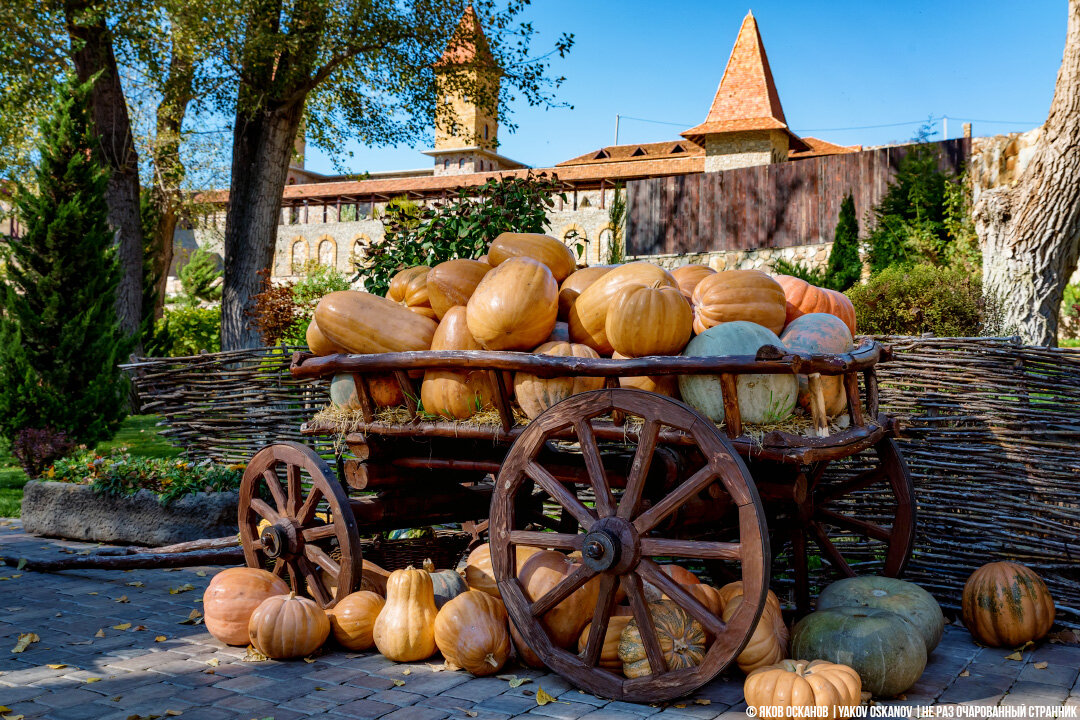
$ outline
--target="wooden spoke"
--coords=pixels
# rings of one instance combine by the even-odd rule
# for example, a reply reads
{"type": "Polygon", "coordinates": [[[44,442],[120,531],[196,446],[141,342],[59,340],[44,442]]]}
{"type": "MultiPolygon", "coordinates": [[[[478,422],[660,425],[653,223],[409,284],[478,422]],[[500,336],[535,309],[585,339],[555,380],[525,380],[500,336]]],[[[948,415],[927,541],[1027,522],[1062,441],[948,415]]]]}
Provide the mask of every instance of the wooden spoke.
{"type": "Polygon", "coordinates": [[[314,542],[321,539],[330,538],[335,536],[337,532],[337,523],[330,523],[332,524],[317,526],[301,530],[301,534],[305,542],[314,542]]]}
{"type": "Polygon", "coordinates": [[[618,507],[618,516],[629,521],[635,515],[643,493],[645,483],[655,451],[660,429],[660,422],[650,419],[645,424],[639,434],[637,447],[628,476],[627,483],[618,507]]]}
{"type": "Polygon", "coordinates": [[[287,483],[288,497],[287,514],[291,517],[297,517],[301,504],[302,489],[301,480],[301,467],[290,463],[287,467],[287,483]]]}
{"type": "Polygon", "coordinates": [[[251,546],[252,549],[258,551],[264,549],[261,539],[256,539],[252,541],[251,546]]]}
{"type": "Polygon", "coordinates": [[[336,579],[341,571],[340,565],[324,551],[316,545],[306,544],[304,548],[304,553],[306,557],[336,579]]]}
{"type": "Polygon", "coordinates": [[[864,536],[885,542],[890,541],[891,531],[878,525],[851,517],[823,508],[818,508],[815,512],[815,516],[831,525],[852,531],[864,536]]]}
{"type": "Polygon", "coordinates": [[[585,536],[581,534],[569,534],[515,530],[509,532],[509,539],[512,544],[545,549],[550,548],[567,551],[580,550],[585,536]]]}
{"type": "Polygon", "coordinates": [[[299,510],[296,516],[297,522],[302,526],[310,522],[313,518],[316,512],[318,504],[323,497],[322,491],[316,486],[312,485],[310,489],[309,494],[303,505],[299,510]]]}
{"type": "Polygon", "coordinates": [[[646,652],[649,663],[651,674],[656,675],[667,672],[668,669],[645,597],[641,579],[637,574],[631,573],[620,577],[623,588],[630,601],[633,612],[646,652]]]}
{"type": "Polygon", "coordinates": [[[817,498],[818,504],[825,504],[856,491],[861,490],[879,480],[884,479],[884,471],[882,467],[876,466],[857,474],[857,475],[834,486],[828,486],[817,498]]]}
{"type": "Polygon", "coordinates": [[[643,513],[634,520],[634,526],[638,533],[643,535],[651,530],[665,518],[688,500],[707,486],[716,476],[716,472],[710,465],[706,465],[672,491],[658,503],[643,513]]]}
{"type": "Polygon", "coordinates": [[[807,484],[808,491],[812,491],[817,486],[829,465],[828,461],[820,461],[814,465],[814,466],[808,477],[807,484]]]}
{"type": "Polygon", "coordinates": [[[640,551],[643,556],[653,557],[658,556],[738,561],[742,558],[741,544],[737,543],[698,541],[646,537],[640,540],[640,551]]]}
{"type": "Polygon", "coordinates": [[[808,558],[806,550],[806,538],[801,528],[797,526],[793,526],[790,533],[794,572],[795,594],[796,605],[800,612],[808,612],[810,600],[808,568],[808,558]]]}
{"type": "Polygon", "coordinates": [[[288,572],[290,585],[298,594],[300,591],[298,574],[294,562],[287,561],[286,566],[288,572]]]}
{"type": "Polygon", "coordinates": [[[534,617],[541,617],[580,588],[596,574],[594,570],[584,565],[580,565],[575,571],[566,577],[530,606],[530,611],[534,617]]]}
{"type": "Polygon", "coordinates": [[[269,505],[259,498],[252,498],[249,505],[251,509],[271,523],[277,523],[280,519],[279,514],[272,509],[269,505]]]}
{"type": "Polygon", "coordinates": [[[263,471],[262,475],[274,500],[278,513],[285,513],[287,505],[284,491],[276,473],[273,468],[263,471]]]}
{"type": "Polygon", "coordinates": [[[575,424],[575,431],[577,435],[594,495],[599,517],[608,517],[615,514],[615,502],[608,484],[598,446],[590,424],[587,419],[575,424]]]}
{"type": "Polygon", "coordinates": [[[306,557],[299,557],[297,560],[298,567],[304,578],[309,591],[315,600],[324,607],[330,603],[330,596],[323,586],[322,581],[315,567],[308,561],[306,557]]]}
{"type": "Polygon", "coordinates": [[[604,644],[604,640],[614,603],[617,577],[613,575],[603,575],[600,579],[600,588],[597,604],[593,614],[586,646],[581,656],[586,665],[593,667],[597,664],[604,644]]]}
{"type": "Polygon", "coordinates": [[[846,577],[854,577],[856,574],[844,558],[837,547],[833,543],[819,523],[811,521],[809,525],[814,534],[816,542],[826,556],[832,566],[838,570],[846,577]]]}
{"type": "Polygon", "coordinates": [[[525,473],[538,484],[560,505],[574,516],[587,532],[598,518],[594,512],[583,505],[575,495],[545,469],[534,461],[529,463],[525,468],[525,473]]]}
{"type": "Polygon", "coordinates": [[[722,634],[726,628],[726,624],[710,612],[707,608],[663,571],[652,559],[642,558],[638,566],[638,573],[662,591],[678,605],[693,617],[710,633],[715,636],[722,634]]]}
{"type": "Polygon", "coordinates": [[[275,561],[273,569],[273,574],[279,577],[283,577],[285,572],[286,567],[286,563],[283,558],[279,557],[275,561]]]}

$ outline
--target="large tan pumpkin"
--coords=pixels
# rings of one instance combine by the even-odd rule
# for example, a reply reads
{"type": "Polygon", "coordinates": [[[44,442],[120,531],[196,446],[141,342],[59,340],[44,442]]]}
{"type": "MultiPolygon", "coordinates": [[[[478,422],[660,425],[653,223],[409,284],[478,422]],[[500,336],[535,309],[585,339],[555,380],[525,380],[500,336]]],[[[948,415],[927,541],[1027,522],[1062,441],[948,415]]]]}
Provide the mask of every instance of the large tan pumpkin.
{"type": "Polygon", "coordinates": [[[449,309],[455,306],[465,306],[478,284],[492,268],[488,263],[469,259],[456,259],[437,264],[427,275],[427,287],[429,302],[438,319],[441,319],[449,309]]]}
{"type": "Polygon", "coordinates": [[[754,322],[767,328],[778,335],[784,327],[786,315],[784,289],[765,273],[755,270],[730,270],[716,273],[702,279],[695,288],[692,299],[694,307],[694,331],[699,334],[712,327],[725,322],[736,321],[754,322]]]}
{"type": "MultiPolygon", "coordinates": [[[[773,619],[775,624],[774,631],[785,647],[788,645],[790,634],[789,630],[783,618],[781,606],[778,598],[770,588],[766,596],[766,606],[771,609],[770,615],[773,619]]],[[[721,609],[724,609],[735,600],[743,596],[743,588],[742,581],[734,581],[723,586],[718,590],[721,609]]]]}
{"type": "MultiPolygon", "coordinates": [[[[624,606],[615,606],[609,619],[598,661],[597,666],[621,675],[622,667],[622,662],[618,654],[618,648],[621,635],[626,626],[633,618],[632,609],[624,606]]],[[[577,647],[579,655],[583,654],[586,650],[589,632],[591,628],[591,620],[583,629],[579,637],[577,647]]]]}
{"type": "MultiPolygon", "coordinates": [[[[514,391],[520,407],[530,419],[534,419],[551,406],[577,393],[601,389],[605,383],[603,377],[574,376],[550,378],[541,378],[529,373],[517,372],[514,381],[514,391]]],[[[548,342],[536,348],[535,354],[540,354],[565,357],[592,358],[600,357],[592,349],[585,345],[563,342],[548,342]]]]}
{"type": "Polygon", "coordinates": [[[559,306],[558,319],[564,322],[568,320],[571,307],[576,299],[587,287],[612,270],[614,266],[602,265],[597,265],[583,268],[574,272],[561,283],[559,295],[559,306]]]}
{"type": "MultiPolygon", "coordinates": [[[[395,407],[404,404],[404,396],[399,383],[393,375],[366,375],[366,381],[371,398],[377,407],[395,407]]],[[[332,405],[348,410],[357,411],[361,409],[362,405],[357,391],[355,379],[352,374],[343,373],[334,376],[331,381],[330,396],[332,405]]]]}
{"type": "MultiPolygon", "coordinates": [[[[777,611],[767,602],[745,647],[737,657],[736,661],[739,667],[745,674],[761,667],[774,664],[785,658],[788,653],[788,633],[783,621],[777,617],[777,611]],[[782,634],[777,631],[780,626],[784,629],[782,634]]],[[[729,622],[745,599],[741,595],[734,598],[725,606],[722,617],[725,622],[729,622]]]]}
{"type": "MultiPolygon", "coordinates": [[[[567,649],[577,641],[582,628],[591,618],[599,595],[599,577],[594,577],[547,613],[541,619],[541,623],[546,629],[553,644],[567,649]]],[[[568,576],[579,569],[580,564],[558,551],[541,551],[531,556],[521,567],[518,577],[527,599],[534,603],[568,576]]]]}
{"type": "Polygon", "coordinates": [[[368,650],[374,643],[373,634],[374,624],[385,603],[383,596],[371,591],[361,590],[350,594],[338,602],[336,606],[327,612],[330,621],[332,633],[339,644],[344,648],[355,651],[368,650]]]}
{"type": "Polygon", "coordinates": [[[476,288],[467,304],[467,324],[472,335],[486,350],[531,350],[549,337],[556,323],[558,286],[548,267],[526,256],[507,259],[484,277],[476,288]]]}
{"type": "Polygon", "coordinates": [[[329,341],[351,353],[365,354],[428,350],[437,324],[427,317],[411,312],[406,308],[386,298],[359,291],[337,291],[328,294],[321,299],[315,309],[315,318],[319,329],[329,341]]]}
{"type": "MultiPolygon", "coordinates": [[[[643,390],[675,398],[679,397],[677,375],[655,375],[651,376],[620,376],[619,381],[621,387],[643,390]]],[[[612,359],[629,359],[615,351],[612,355],[612,359]]]]}
{"type": "Polygon", "coordinates": [[[447,661],[464,669],[475,676],[484,676],[493,674],[502,668],[511,653],[511,642],[507,627],[507,614],[501,601],[481,591],[469,590],[446,603],[437,615],[434,626],[436,645],[447,661]]]}
{"type": "Polygon", "coordinates": [[[425,570],[409,567],[392,572],[387,582],[385,605],[376,620],[373,630],[374,643],[382,655],[396,662],[412,662],[426,659],[436,652],[434,625],[437,613],[431,578],[425,570]]]}
{"type": "Polygon", "coordinates": [[[543,234],[503,232],[490,245],[488,253],[488,263],[495,267],[512,258],[519,257],[531,258],[547,266],[556,281],[560,283],[574,272],[577,264],[573,252],[564,244],[557,239],[543,234]]]}
{"type": "Polygon", "coordinates": [[[322,356],[346,352],[345,350],[329,340],[319,329],[316,321],[313,317],[308,326],[306,333],[306,343],[310,351],[316,355],[322,356]]]}
{"type": "Polygon", "coordinates": [[[258,651],[270,658],[277,659],[286,659],[307,656],[323,645],[330,632],[330,623],[323,608],[308,598],[296,596],[293,591],[286,595],[273,596],[262,602],[251,615],[248,627],[249,640],[258,651]]]}
{"type": "Polygon", "coordinates": [[[542,659],[532,650],[528,643],[516,628],[512,620],[509,623],[509,629],[513,644],[519,661],[528,666],[537,669],[546,669],[546,666],[542,659]]]}
{"type": "Polygon", "coordinates": [[[844,321],[852,336],[856,336],[856,319],[854,307],[849,298],[842,293],[830,289],[817,287],[797,277],[784,275],[778,275],[773,278],[782,288],[785,294],[785,322],[788,323],[805,314],[816,313],[826,313],[834,315],[844,321]]]}
{"type": "Polygon", "coordinates": [[[696,264],[689,264],[678,267],[670,272],[678,284],[678,288],[687,301],[690,302],[695,288],[700,281],[709,276],[715,274],[716,271],[707,266],[696,264]]]}
{"type": "Polygon", "coordinates": [[[400,271],[393,276],[388,289],[387,298],[405,306],[418,308],[425,307],[430,308],[427,286],[427,276],[432,268],[425,266],[414,266],[400,271]]]}
{"type": "MultiPolygon", "coordinates": [[[[696,666],[702,662],[705,654],[705,634],[702,626],[680,607],[669,600],[662,600],[648,605],[662,653],[670,672],[696,666]]],[[[653,674],[636,620],[631,620],[623,631],[620,639],[618,654],[623,663],[623,672],[629,679],[653,674]]]]}
{"type": "Polygon", "coordinates": [[[650,287],[630,285],[621,288],[613,297],[605,323],[605,333],[614,351],[630,357],[640,357],[656,355],[673,355],[681,353],[692,335],[693,314],[689,305],[678,289],[663,284],[659,281],[650,287]]]}
{"type": "MultiPolygon", "coordinates": [[[[466,561],[465,578],[470,589],[482,591],[496,598],[502,599],[497,587],[490,555],[490,545],[486,543],[477,547],[471,552],[466,561]]],[[[516,569],[520,572],[521,567],[528,558],[540,551],[540,549],[526,546],[515,546],[516,560],[516,569]]]]}
{"type": "Polygon", "coordinates": [[[284,580],[263,569],[243,567],[225,569],[214,576],[203,595],[203,609],[205,626],[212,636],[225,644],[242,646],[249,642],[248,625],[252,613],[266,598],[289,593],[289,588],[284,580]]]}
{"type": "Polygon", "coordinates": [[[848,720],[853,714],[853,709],[861,704],[862,684],[859,674],[850,667],[821,660],[785,660],[774,665],[758,668],[749,674],[744,683],[745,704],[756,709],[756,716],[765,717],[767,708],[786,708],[783,717],[789,719],[815,717],[833,720],[848,720]]]}
{"type": "Polygon", "coordinates": [[[644,262],[635,262],[616,267],[585,288],[573,303],[568,319],[571,341],[592,347],[601,355],[610,356],[614,350],[610,343],[606,333],[607,314],[612,303],[619,291],[628,285],[662,286],[677,287],[675,280],[664,270],[658,266],[644,262]]]}
{"type": "Polygon", "coordinates": [[[1006,562],[994,562],[983,566],[969,576],[962,593],[962,621],[974,638],[981,643],[993,647],[1017,647],[1044,637],[1052,627],[1055,615],[1055,604],[1043,580],[1032,570],[1018,563],[1006,562]]]}
{"type": "MultiPolygon", "coordinates": [[[[497,394],[485,370],[463,371],[430,370],[425,372],[421,390],[421,400],[425,412],[450,419],[466,419],[480,411],[490,409],[497,394]]],[[[470,333],[466,321],[466,308],[457,305],[445,314],[433,337],[431,349],[435,351],[469,351],[483,349],[470,333]]]]}

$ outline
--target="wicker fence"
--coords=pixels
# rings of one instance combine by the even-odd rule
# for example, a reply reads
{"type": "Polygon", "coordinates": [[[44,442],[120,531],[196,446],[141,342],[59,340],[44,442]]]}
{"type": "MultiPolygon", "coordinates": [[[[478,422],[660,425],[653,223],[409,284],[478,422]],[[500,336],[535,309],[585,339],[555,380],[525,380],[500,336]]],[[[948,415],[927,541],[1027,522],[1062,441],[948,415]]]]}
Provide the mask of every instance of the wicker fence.
{"type": "MultiPolygon", "coordinates": [[[[945,606],[955,607],[965,579],[974,568],[993,559],[1014,558],[1040,571],[1058,603],[1059,621],[1080,628],[1080,351],[1026,347],[1011,339],[891,338],[897,359],[879,368],[882,409],[906,420],[902,448],[915,481],[919,515],[916,550],[906,576],[931,590],[945,606]]],[[[193,455],[225,461],[244,461],[263,445],[283,439],[300,439],[298,426],[326,401],[326,386],[294,381],[288,373],[290,348],[274,348],[173,359],[144,360],[132,366],[146,410],[160,415],[167,427],[163,433],[193,455]]]]}

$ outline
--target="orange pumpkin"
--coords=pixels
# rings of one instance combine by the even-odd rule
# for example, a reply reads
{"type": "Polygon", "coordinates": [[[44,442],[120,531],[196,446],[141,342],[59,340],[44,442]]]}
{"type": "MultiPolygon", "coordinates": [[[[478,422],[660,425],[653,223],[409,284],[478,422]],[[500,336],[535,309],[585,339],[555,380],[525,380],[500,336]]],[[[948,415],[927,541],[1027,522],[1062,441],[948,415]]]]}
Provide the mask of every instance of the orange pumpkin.
{"type": "Polygon", "coordinates": [[[561,282],[574,272],[577,264],[573,252],[564,244],[557,239],[547,235],[530,233],[519,233],[503,232],[490,245],[488,253],[488,262],[495,267],[512,258],[521,257],[531,258],[547,266],[556,281],[561,282]]]}
{"type": "MultiPolygon", "coordinates": [[[[496,393],[485,370],[462,371],[430,370],[425,372],[421,390],[421,401],[425,412],[451,419],[466,419],[478,412],[491,409],[496,393]]],[[[466,320],[466,308],[457,306],[446,312],[433,337],[431,349],[435,351],[457,350],[462,351],[483,349],[470,334],[466,320]]]]}
{"type": "MultiPolygon", "coordinates": [[[[521,408],[530,419],[534,419],[551,406],[577,393],[601,389],[604,384],[604,378],[600,377],[577,376],[549,378],[541,378],[525,372],[518,372],[515,377],[514,384],[515,395],[521,408]]],[[[556,356],[586,358],[600,357],[588,346],[564,342],[548,342],[537,347],[534,353],[556,356]]]]}
{"type": "Polygon", "coordinates": [[[236,567],[224,570],[213,577],[203,596],[203,610],[206,628],[214,638],[228,645],[245,645],[249,642],[248,624],[253,611],[267,598],[288,593],[289,588],[285,581],[266,570],[246,567],[236,567]]]}
{"type": "Polygon", "coordinates": [[[465,306],[478,284],[492,268],[488,263],[469,259],[456,259],[437,264],[427,275],[427,287],[429,302],[437,318],[441,319],[449,309],[455,306],[465,306]]]}
{"type": "MultiPolygon", "coordinates": [[[[820,354],[836,354],[849,352],[853,345],[851,333],[842,320],[832,314],[820,313],[810,313],[799,317],[790,322],[780,336],[783,346],[789,350],[820,354]]],[[[830,418],[840,414],[847,406],[847,398],[843,383],[843,375],[821,375],[820,380],[826,413],[830,418]]],[[[807,376],[799,376],[799,392],[798,401],[801,407],[808,410],[811,406],[811,395],[807,376]]]]}
{"type": "Polygon", "coordinates": [[[325,295],[316,306],[315,317],[319,329],[329,341],[351,353],[363,354],[428,350],[437,325],[430,319],[412,312],[388,299],[360,291],[337,291],[325,295]]]}
{"type": "Polygon", "coordinates": [[[571,341],[587,345],[602,355],[609,356],[614,350],[606,334],[606,324],[608,312],[618,292],[627,285],[663,286],[677,287],[674,278],[660,267],[646,262],[636,262],[616,267],[585,288],[573,303],[568,318],[571,341]]]}
{"type": "Polygon", "coordinates": [[[701,584],[700,579],[692,572],[679,565],[673,564],[660,565],[660,568],[670,577],[677,582],[684,585],[696,585],[701,584]]]}
{"type": "Polygon", "coordinates": [[[550,335],[556,322],[558,286],[548,268],[539,262],[528,257],[515,257],[504,261],[482,279],[467,304],[467,323],[472,336],[487,350],[529,350],[541,343],[550,335]]]}
{"type": "Polygon", "coordinates": [[[431,577],[426,571],[409,566],[392,572],[387,581],[385,605],[379,614],[373,627],[373,640],[380,653],[394,662],[411,662],[426,659],[436,652],[434,625],[437,614],[431,577]]]}
{"type": "Polygon", "coordinates": [[[707,266],[695,264],[688,264],[679,267],[671,271],[671,274],[678,284],[678,288],[689,303],[692,297],[693,292],[699,282],[709,276],[715,274],[716,271],[707,266]]]}
{"type": "MultiPolygon", "coordinates": [[[[400,385],[395,377],[386,375],[367,375],[366,380],[372,400],[377,407],[394,407],[404,404],[404,396],[400,385]]],[[[361,409],[361,404],[357,391],[354,377],[350,374],[340,374],[333,376],[330,389],[331,404],[346,409],[355,411],[361,409]]]]}
{"type": "MultiPolygon", "coordinates": [[[[785,646],[788,642],[789,632],[783,617],[780,603],[774,592],[767,589],[766,605],[772,609],[772,616],[776,622],[775,630],[778,636],[782,638],[785,646]]],[[[723,586],[718,590],[721,607],[725,608],[736,599],[743,597],[743,588],[742,581],[734,581],[723,586]]]]}
{"type": "MultiPolygon", "coordinates": [[[[598,598],[599,588],[599,577],[594,577],[543,616],[540,621],[547,631],[552,643],[560,647],[569,648],[578,638],[582,628],[590,620],[598,598]]],[[[533,602],[537,601],[560,582],[579,568],[579,564],[558,551],[541,551],[531,556],[521,567],[518,577],[527,599],[533,602]]]]}
{"type": "Polygon", "coordinates": [[[293,591],[286,595],[277,595],[264,600],[252,614],[248,626],[249,641],[258,651],[270,658],[277,659],[288,659],[309,655],[323,645],[330,632],[330,623],[323,608],[310,599],[297,596],[293,591]]]}
{"type": "MultiPolygon", "coordinates": [[[[615,606],[607,626],[600,655],[598,659],[597,666],[621,675],[622,663],[618,654],[618,647],[621,635],[626,626],[633,618],[632,608],[621,606],[615,606]]],[[[578,641],[578,651],[579,655],[583,654],[587,646],[588,637],[591,626],[591,620],[583,629],[578,641]]]]}
{"type": "Polygon", "coordinates": [[[507,627],[507,614],[501,601],[481,591],[469,590],[446,603],[436,616],[434,628],[436,645],[447,661],[462,668],[476,676],[484,676],[493,674],[502,668],[511,653],[511,642],[507,627]]]}
{"type": "Polygon", "coordinates": [[[751,672],[744,681],[744,696],[747,705],[755,708],[757,717],[765,717],[767,708],[786,708],[782,717],[789,719],[813,717],[826,717],[832,720],[848,720],[861,702],[862,682],[858,673],[851,667],[820,660],[784,660],[774,665],[761,667],[751,672]]]}
{"type": "Polygon", "coordinates": [[[785,322],[789,323],[802,315],[812,313],[826,313],[834,315],[844,321],[853,337],[856,335],[856,320],[854,307],[849,298],[842,293],[830,289],[817,287],[799,278],[785,275],[778,275],[773,278],[782,288],[785,294],[785,322]]]}
{"type": "Polygon", "coordinates": [[[513,644],[519,661],[528,666],[537,669],[546,669],[546,666],[542,659],[530,648],[528,643],[518,631],[512,620],[509,623],[509,629],[513,644]]]}
{"type": "MultiPolygon", "coordinates": [[[[487,542],[473,549],[466,561],[465,578],[470,589],[477,590],[487,593],[493,597],[501,599],[494,574],[490,554],[490,546],[487,542]]],[[[530,557],[541,549],[519,545],[515,548],[516,558],[516,568],[519,572],[522,565],[530,557]]]]}
{"type": "Polygon", "coordinates": [[[993,647],[1016,647],[1043,638],[1052,627],[1055,615],[1055,604],[1044,582],[1035,572],[1021,564],[1010,562],[994,562],[982,566],[969,577],[962,591],[962,621],[974,638],[981,643],[993,647]]]}
{"type": "Polygon", "coordinates": [[[341,646],[349,650],[360,651],[366,650],[374,645],[373,632],[374,624],[385,603],[384,598],[375,592],[362,590],[350,594],[338,602],[332,610],[327,611],[334,637],[341,646]]]}
{"type": "Polygon", "coordinates": [[[655,355],[673,355],[681,353],[692,335],[693,314],[690,307],[678,289],[658,282],[652,286],[634,285],[623,286],[613,297],[605,322],[605,333],[615,352],[631,357],[641,357],[655,355]]]}
{"type": "Polygon", "coordinates": [[[786,318],[784,289],[765,273],[755,270],[730,270],[716,273],[701,280],[695,288],[692,299],[694,307],[694,331],[699,334],[721,323],[733,321],[747,321],[759,324],[778,334],[782,331],[786,318]]]}
{"type": "MultiPolygon", "coordinates": [[[[668,396],[678,399],[678,375],[654,375],[652,376],[620,376],[619,381],[621,387],[637,389],[668,396]]],[[[612,359],[628,359],[627,357],[616,352],[612,354],[612,359]]]]}
{"type": "MultiPolygon", "coordinates": [[[[786,657],[788,649],[788,636],[786,626],[776,618],[776,612],[770,604],[766,603],[746,645],[737,657],[736,661],[739,667],[744,673],[748,673],[760,667],[775,664],[786,657]],[[782,634],[778,632],[778,625],[785,629],[782,634]]],[[[732,599],[724,609],[722,618],[725,622],[729,621],[744,601],[744,597],[740,595],[732,599]]]]}
{"type": "Polygon", "coordinates": [[[612,270],[614,266],[598,265],[583,268],[574,272],[561,283],[559,295],[559,311],[558,316],[559,320],[565,321],[569,318],[570,308],[580,293],[597,280],[612,270]]]}
{"type": "Polygon", "coordinates": [[[342,348],[328,340],[325,336],[319,329],[316,321],[313,317],[306,331],[306,343],[310,351],[316,355],[322,356],[341,353],[345,352],[342,348]]]}
{"type": "Polygon", "coordinates": [[[389,287],[387,297],[393,301],[411,308],[430,308],[427,286],[427,276],[432,268],[425,266],[416,266],[399,271],[392,277],[389,287]]]}

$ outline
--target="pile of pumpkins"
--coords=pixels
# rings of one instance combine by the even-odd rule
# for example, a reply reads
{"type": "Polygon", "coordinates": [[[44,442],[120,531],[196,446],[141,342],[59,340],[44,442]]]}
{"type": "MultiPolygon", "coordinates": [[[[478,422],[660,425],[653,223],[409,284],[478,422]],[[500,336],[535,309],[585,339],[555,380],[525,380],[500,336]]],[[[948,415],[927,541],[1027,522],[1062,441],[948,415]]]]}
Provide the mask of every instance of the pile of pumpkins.
{"type": "MultiPolygon", "coordinates": [[[[503,233],[492,242],[485,257],[403,269],[393,277],[386,298],[359,291],[336,291],[321,298],[307,331],[307,344],[314,354],[476,350],[529,352],[556,356],[625,358],[682,354],[692,356],[754,355],[764,345],[817,353],[842,353],[851,349],[856,326],[854,307],[845,295],[787,276],[771,277],[757,270],[714,271],[702,265],[686,265],[670,272],[647,262],[578,268],[573,254],[563,243],[547,235],[503,233]]],[[[427,371],[423,377],[420,396],[423,409],[430,414],[458,421],[493,407],[496,389],[484,371],[427,371]]],[[[781,422],[799,405],[810,407],[808,384],[792,375],[745,375],[738,380],[740,414],[746,423],[781,422]]],[[[723,421],[724,409],[717,376],[657,376],[621,378],[621,385],[681,398],[717,422],[723,421]]],[[[542,378],[520,372],[509,383],[519,406],[530,419],[571,394],[602,388],[603,377],[542,378]]],[[[369,379],[371,396],[378,406],[402,405],[401,389],[392,377],[369,379]]],[[[840,376],[822,378],[826,409],[832,417],[844,411],[847,402],[840,376]]],[[[352,377],[345,374],[335,378],[330,395],[336,405],[353,406],[356,401],[352,377]]]]}

